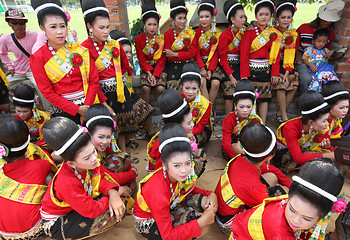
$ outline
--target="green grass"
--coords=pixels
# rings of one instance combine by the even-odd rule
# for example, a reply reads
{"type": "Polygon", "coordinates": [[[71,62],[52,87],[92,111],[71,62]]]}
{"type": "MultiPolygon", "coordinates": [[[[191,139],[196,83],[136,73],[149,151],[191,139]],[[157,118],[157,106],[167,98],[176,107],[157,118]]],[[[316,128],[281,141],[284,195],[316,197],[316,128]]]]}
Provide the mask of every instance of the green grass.
{"type": "MultiPolygon", "coordinates": [[[[295,13],[294,20],[295,18],[294,27],[297,27],[302,24],[309,22],[315,18],[319,7],[323,4],[317,4],[299,3],[297,6],[299,10],[295,13]]],[[[87,35],[82,14],[80,10],[70,10],[71,17],[71,21],[69,22],[69,26],[77,31],[79,40],[82,42],[87,38],[87,35]]],[[[131,25],[132,21],[140,17],[141,13],[141,7],[133,7],[129,6],[128,9],[128,15],[130,28],[132,27],[131,25]]],[[[26,16],[29,20],[27,24],[27,30],[33,30],[40,31],[37,20],[34,13],[27,13],[26,16]]],[[[170,9],[168,4],[167,6],[157,6],[157,8],[162,17],[160,23],[164,23],[169,16],[170,9]]],[[[12,30],[3,19],[0,23],[0,34],[4,34],[11,33],[12,30]]],[[[189,12],[188,17],[192,16],[196,8],[196,5],[188,5],[189,12]]],[[[246,12],[249,21],[254,20],[254,12],[248,10],[246,12]]],[[[1,18],[4,19],[4,15],[1,15],[1,18]]]]}

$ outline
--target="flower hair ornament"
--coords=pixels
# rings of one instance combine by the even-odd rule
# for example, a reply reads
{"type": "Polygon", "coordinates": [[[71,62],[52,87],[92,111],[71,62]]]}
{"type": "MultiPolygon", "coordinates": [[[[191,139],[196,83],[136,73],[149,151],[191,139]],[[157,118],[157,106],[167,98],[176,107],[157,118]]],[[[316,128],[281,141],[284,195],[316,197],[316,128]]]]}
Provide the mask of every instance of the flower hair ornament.
{"type": "Polygon", "coordinates": [[[5,162],[4,157],[7,157],[9,153],[9,149],[4,144],[0,143],[0,169],[2,169],[2,167],[6,164],[6,160],[5,162]]]}
{"type": "MultiPolygon", "coordinates": [[[[340,194],[341,195],[335,196],[329,193],[317,186],[307,181],[306,181],[298,176],[294,176],[293,175],[292,180],[317,193],[333,202],[332,211],[332,212],[339,213],[345,212],[346,208],[347,208],[347,204],[345,200],[345,196],[340,194]]],[[[330,220],[331,215],[330,211],[326,216],[318,221],[314,227],[313,227],[309,230],[312,234],[309,240],[323,240],[325,237],[326,229],[330,220]]],[[[300,236],[301,231],[298,231],[296,234],[300,236]]]]}

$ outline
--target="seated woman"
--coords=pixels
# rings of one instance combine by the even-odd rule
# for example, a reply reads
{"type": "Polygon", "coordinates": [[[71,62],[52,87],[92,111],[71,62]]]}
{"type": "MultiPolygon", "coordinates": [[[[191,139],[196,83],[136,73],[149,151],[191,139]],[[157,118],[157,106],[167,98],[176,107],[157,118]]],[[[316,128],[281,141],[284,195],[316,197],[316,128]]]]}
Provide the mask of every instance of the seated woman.
{"type": "Polygon", "coordinates": [[[330,139],[321,138],[328,128],[328,123],[327,119],[329,118],[330,107],[324,100],[320,93],[310,91],[300,96],[298,101],[302,116],[290,120],[280,125],[277,130],[278,148],[274,161],[279,166],[283,166],[284,170],[289,171],[299,167],[299,166],[314,158],[325,157],[335,159],[334,153],[330,145],[330,139]]]}
{"type": "Polygon", "coordinates": [[[215,190],[218,200],[218,211],[216,215],[216,220],[220,228],[224,234],[229,235],[231,231],[232,220],[241,212],[248,208],[251,208],[262,203],[264,199],[270,196],[285,194],[291,183],[289,179],[278,169],[273,166],[269,166],[269,162],[273,157],[277,148],[276,141],[276,137],[273,131],[259,123],[252,122],[242,128],[240,140],[245,154],[240,154],[230,160],[221,175],[215,190]],[[285,187],[276,186],[278,182],[285,187]]]}
{"type": "Polygon", "coordinates": [[[124,152],[121,152],[118,147],[114,136],[115,126],[115,122],[112,118],[107,108],[101,104],[93,104],[88,110],[86,114],[86,120],[87,118],[86,126],[91,136],[91,140],[97,151],[98,157],[100,164],[110,171],[113,172],[118,173],[120,179],[118,183],[121,185],[128,185],[132,189],[126,188],[133,193],[136,189],[136,180],[137,172],[136,168],[132,167],[130,163],[130,155],[124,152]]]}
{"type": "MultiPolygon", "coordinates": [[[[193,143],[191,141],[191,145],[195,144],[193,140],[194,138],[192,134],[193,126],[192,114],[190,110],[189,104],[184,100],[179,93],[172,89],[164,90],[158,99],[158,104],[165,124],[172,123],[178,123],[182,125],[186,132],[187,136],[193,143]]],[[[154,136],[148,144],[147,147],[147,154],[149,158],[149,161],[146,167],[147,172],[152,172],[158,168],[162,167],[162,162],[161,155],[159,151],[159,133],[154,135],[154,136]]],[[[205,150],[196,148],[192,153],[193,158],[195,163],[195,173],[199,178],[204,171],[206,163],[206,157],[205,150]]]]}
{"type": "Polygon", "coordinates": [[[224,119],[222,125],[223,126],[222,133],[222,152],[224,157],[229,160],[239,154],[244,153],[243,149],[240,145],[238,137],[243,127],[251,122],[263,123],[259,116],[255,112],[255,108],[254,104],[257,97],[254,91],[254,86],[249,79],[241,79],[237,84],[235,88],[234,101],[235,111],[228,114],[224,119]]]}
{"type": "Polygon", "coordinates": [[[299,172],[298,176],[292,176],[293,183],[291,184],[289,194],[281,197],[265,199],[262,205],[253,209],[248,210],[240,214],[233,220],[232,227],[232,234],[230,239],[237,240],[262,239],[270,240],[277,239],[291,240],[296,239],[324,239],[328,222],[330,221],[331,211],[345,210],[346,206],[345,199],[338,197],[343,185],[344,177],[341,168],[332,160],[325,158],[316,158],[306,163],[299,172]]]}
{"type": "Polygon", "coordinates": [[[328,119],[329,126],[328,137],[331,139],[335,139],[340,138],[343,132],[342,124],[342,119],[344,119],[348,112],[349,108],[349,101],[350,97],[349,93],[341,82],[337,81],[332,81],[334,82],[329,82],[323,86],[323,90],[322,92],[324,99],[331,107],[330,115],[328,119]]]}
{"type": "Polygon", "coordinates": [[[43,111],[37,110],[35,102],[35,93],[33,88],[25,84],[20,84],[15,90],[14,94],[13,101],[15,108],[16,114],[14,117],[19,119],[27,125],[29,129],[29,133],[31,137],[31,142],[35,143],[39,146],[46,144],[43,140],[42,134],[40,131],[45,122],[51,118],[50,114],[43,111]]]}
{"type": "Polygon", "coordinates": [[[30,139],[29,131],[25,123],[12,117],[1,119],[0,124],[0,187],[1,191],[0,200],[0,236],[4,239],[34,239],[42,234],[42,220],[40,215],[41,201],[47,189],[46,183],[46,179],[51,170],[51,165],[49,161],[41,159],[31,160],[25,156],[30,139]]]}
{"type": "Polygon", "coordinates": [[[216,195],[212,192],[203,190],[196,187],[195,184],[197,177],[194,172],[194,163],[191,157],[192,151],[190,141],[187,137],[184,128],[179,124],[172,123],[164,126],[159,135],[159,139],[160,145],[159,150],[162,158],[163,168],[158,169],[141,180],[133,211],[137,232],[148,239],[181,240],[195,238],[201,236],[207,227],[214,222],[214,217],[217,206],[217,202],[216,195]]]}
{"type": "Polygon", "coordinates": [[[211,119],[212,105],[207,98],[206,98],[199,92],[201,80],[200,70],[197,64],[193,62],[188,62],[183,65],[182,72],[180,79],[180,82],[182,90],[182,96],[188,103],[191,109],[193,120],[194,126],[191,134],[195,137],[190,140],[196,141],[197,144],[201,145],[207,142],[210,138],[212,134],[213,128],[211,119]]]}
{"type": "Polygon", "coordinates": [[[123,202],[120,196],[130,197],[130,192],[121,192],[126,189],[120,188],[118,182],[122,182],[118,174],[110,172],[106,169],[98,162],[96,149],[92,143],[90,135],[77,126],[72,120],[64,117],[56,117],[51,119],[44,125],[43,132],[44,139],[48,146],[53,149],[55,154],[61,156],[64,161],[61,167],[49,184],[48,189],[42,200],[42,204],[41,215],[44,221],[43,227],[46,233],[51,237],[57,239],[75,239],[89,237],[96,235],[107,230],[122,219],[125,209],[123,202]]]}

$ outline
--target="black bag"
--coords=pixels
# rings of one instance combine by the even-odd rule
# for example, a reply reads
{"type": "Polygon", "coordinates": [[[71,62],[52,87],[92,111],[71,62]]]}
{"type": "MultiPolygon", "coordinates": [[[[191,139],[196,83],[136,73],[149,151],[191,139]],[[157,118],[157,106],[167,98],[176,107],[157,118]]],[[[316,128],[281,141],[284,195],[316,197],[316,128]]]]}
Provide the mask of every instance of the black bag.
{"type": "Polygon", "coordinates": [[[341,164],[348,165],[350,165],[350,135],[345,135],[347,136],[342,136],[340,139],[332,140],[332,146],[333,146],[335,150],[334,150],[336,161],[341,164]]]}
{"type": "Polygon", "coordinates": [[[11,36],[14,42],[19,49],[20,49],[29,59],[30,55],[23,47],[18,41],[16,38],[14,33],[11,33],[11,36]]]}

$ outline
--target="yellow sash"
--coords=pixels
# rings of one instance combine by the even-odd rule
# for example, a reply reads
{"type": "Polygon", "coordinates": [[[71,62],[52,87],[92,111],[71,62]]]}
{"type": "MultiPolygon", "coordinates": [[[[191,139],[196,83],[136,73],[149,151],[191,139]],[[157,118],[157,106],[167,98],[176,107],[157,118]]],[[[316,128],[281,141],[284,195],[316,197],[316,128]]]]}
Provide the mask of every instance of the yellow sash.
{"type": "Polygon", "coordinates": [[[232,41],[228,46],[228,51],[232,51],[234,48],[238,47],[240,43],[245,31],[246,31],[246,27],[245,27],[241,29],[239,29],[239,30],[234,37],[232,41]]]}
{"type": "MultiPolygon", "coordinates": [[[[79,68],[81,73],[83,84],[83,88],[86,97],[88,91],[90,67],[90,58],[88,49],[84,47],[77,43],[76,47],[69,48],[70,53],[71,53],[69,57],[70,59],[74,56],[81,55],[83,62],[79,68]]],[[[45,72],[52,83],[56,83],[60,81],[67,74],[62,70],[60,68],[61,66],[54,57],[51,57],[49,61],[44,65],[45,72]]],[[[60,59],[62,63],[64,62],[69,65],[73,67],[72,61],[66,62],[67,58],[65,45],[56,52],[56,56],[60,59]]],[[[98,103],[98,98],[96,94],[95,103],[98,103]]]]}
{"type": "MultiPolygon", "coordinates": [[[[200,94],[197,94],[196,99],[189,103],[189,105],[192,110],[193,117],[193,121],[195,125],[199,122],[207,110],[209,106],[210,102],[209,100],[200,94]],[[198,114],[195,113],[198,111],[198,114]]],[[[213,127],[212,125],[211,116],[209,116],[210,124],[211,128],[213,127]]]]}
{"type": "Polygon", "coordinates": [[[174,41],[171,47],[172,50],[176,52],[183,48],[185,46],[188,51],[188,49],[191,44],[193,39],[194,39],[195,35],[195,31],[191,28],[188,28],[186,31],[186,27],[185,29],[183,29],[176,39],[177,41],[174,41]],[[190,43],[187,47],[185,44],[181,47],[180,48],[177,44],[177,43],[178,40],[178,42],[184,41],[188,40],[190,41],[190,43]],[[182,32],[183,32],[184,39],[182,41],[182,32]]]}
{"type": "Polygon", "coordinates": [[[228,172],[227,174],[230,165],[237,157],[241,156],[241,153],[230,160],[227,164],[221,175],[221,178],[217,184],[220,184],[221,188],[221,194],[223,198],[223,199],[228,206],[232,208],[236,208],[236,209],[246,204],[238,198],[235,194],[233,190],[232,186],[229,179],[228,172]]]}
{"type": "Polygon", "coordinates": [[[244,126],[248,124],[253,120],[256,119],[262,124],[263,124],[262,119],[256,114],[250,114],[248,118],[247,118],[242,121],[241,121],[237,124],[236,125],[233,129],[233,132],[231,132],[235,135],[237,135],[244,126]]]}
{"type": "Polygon", "coordinates": [[[59,170],[58,169],[49,155],[46,153],[38,146],[33,143],[29,142],[25,155],[25,157],[31,160],[35,160],[34,154],[40,157],[40,159],[46,160],[50,163],[52,172],[55,173],[59,170]]]}
{"type": "Polygon", "coordinates": [[[294,29],[286,31],[283,35],[284,43],[284,51],[283,68],[287,68],[288,67],[294,69],[294,64],[296,48],[297,48],[296,43],[296,39],[297,41],[298,34],[295,29],[294,29]]]}
{"type": "MultiPolygon", "coordinates": [[[[197,178],[197,176],[192,180],[187,180],[183,182],[179,182],[180,184],[180,188],[179,190],[178,184],[175,189],[174,194],[170,199],[169,202],[171,206],[172,202],[176,199],[176,196],[179,196],[179,191],[180,191],[180,195],[178,203],[179,203],[193,190],[195,186],[195,182],[197,178]]],[[[137,202],[139,206],[142,210],[146,212],[150,212],[149,208],[143,197],[141,193],[141,189],[142,185],[148,181],[151,177],[159,171],[162,171],[162,168],[159,168],[152,173],[147,175],[145,178],[140,181],[138,190],[137,195],[137,202]]]]}
{"type": "Polygon", "coordinates": [[[211,47],[207,62],[206,61],[206,66],[209,67],[210,60],[211,60],[217,48],[219,40],[219,38],[222,32],[220,29],[216,28],[216,32],[212,32],[209,30],[204,33],[203,36],[199,37],[198,44],[199,42],[199,46],[202,46],[204,42],[207,42],[211,40],[209,39],[213,37],[216,38],[216,43],[212,45],[211,46],[211,47]]]}
{"type": "MultiPolygon", "coordinates": [[[[96,173],[92,173],[90,169],[86,171],[90,174],[86,174],[85,181],[85,182],[89,182],[89,175],[91,178],[91,185],[93,188],[91,195],[91,198],[95,198],[99,196],[101,194],[99,191],[99,186],[101,179],[101,175],[99,171],[96,173]]],[[[50,189],[50,195],[51,199],[57,206],[64,207],[70,207],[70,205],[64,201],[62,201],[56,198],[54,194],[54,189],[53,189],[56,178],[62,168],[63,164],[51,181],[52,181],[50,189]]],[[[106,172],[104,178],[108,181],[118,185],[118,183],[108,174],[106,172]]],[[[101,166],[98,162],[97,167],[101,166]]]]}
{"type": "Polygon", "coordinates": [[[151,165],[155,165],[156,163],[156,159],[154,159],[150,156],[150,152],[152,148],[154,145],[154,144],[159,137],[159,132],[155,134],[147,145],[147,155],[149,159],[149,161],[153,164],[151,165]]]}
{"type": "MultiPolygon", "coordinates": [[[[153,60],[157,61],[157,60],[161,58],[163,52],[164,46],[164,37],[165,36],[156,34],[155,37],[155,43],[158,44],[158,49],[153,55],[153,60]]],[[[145,56],[148,56],[150,54],[147,49],[149,48],[153,48],[153,43],[154,45],[153,37],[146,45],[142,50],[142,51],[145,56]]]]}
{"type": "Polygon", "coordinates": [[[250,53],[257,51],[270,41],[272,41],[272,44],[269,55],[269,64],[271,65],[275,63],[277,59],[282,41],[282,34],[278,30],[273,27],[268,26],[254,39],[251,45],[251,48],[250,53]],[[276,34],[276,39],[273,41],[269,39],[275,35],[273,34],[276,34]]]}
{"type": "MultiPolygon", "coordinates": [[[[118,102],[122,103],[125,102],[124,89],[123,79],[121,65],[121,58],[120,54],[121,48],[120,43],[114,40],[110,40],[107,44],[111,55],[111,59],[113,60],[114,67],[115,69],[117,86],[116,90],[117,94],[117,98],[118,102]],[[113,55],[113,51],[115,50],[119,53],[117,58],[116,59],[113,55]]],[[[107,56],[106,49],[105,45],[97,59],[96,58],[95,64],[99,72],[104,71],[105,67],[102,62],[107,56]]]]}
{"type": "Polygon", "coordinates": [[[5,175],[3,169],[0,169],[0,196],[13,201],[26,204],[41,204],[41,201],[47,189],[47,185],[29,184],[20,183],[10,178],[5,175]]]}
{"type": "Polygon", "coordinates": [[[283,200],[288,199],[288,195],[283,195],[283,196],[264,199],[263,203],[257,207],[257,208],[254,212],[249,219],[248,224],[248,230],[250,235],[252,239],[257,240],[265,240],[265,239],[262,226],[262,215],[267,204],[271,202],[283,200]]]}
{"type": "Polygon", "coordinates": [[[6,76],[2,70],[1,68],[0,71],[0,77],[4,82],[4,84],[6,85],[7,89],[9,84],[6,76]]]}

